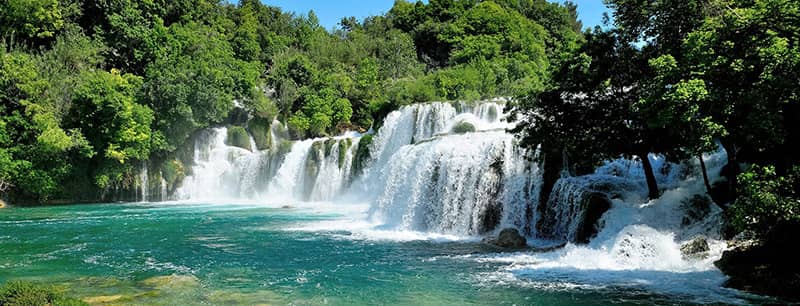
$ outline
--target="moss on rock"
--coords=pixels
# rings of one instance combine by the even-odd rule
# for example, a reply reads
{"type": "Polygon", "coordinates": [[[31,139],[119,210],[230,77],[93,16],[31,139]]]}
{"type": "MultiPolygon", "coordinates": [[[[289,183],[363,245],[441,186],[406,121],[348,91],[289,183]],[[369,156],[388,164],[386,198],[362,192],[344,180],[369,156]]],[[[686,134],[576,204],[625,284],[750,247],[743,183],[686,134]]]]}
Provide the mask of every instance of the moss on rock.
{"type": "Polygon", "coordinates": [[[346,155],[347,152],[352,145],[352,140],[348,138],[342,140],[340,140],[338,144],[339,145],[338,152],[338,166],[341,170],[344,166],[346,155]]]}
{"type": "Polygon", "coordinates": [[[250,133],[253,137],[255,143],[258,150],[268,150],[272,148],[273,144],[271,129],[271,123],[268,119],[257,117],[255,117],[248,122],[248,129],[250,133]]]}
{"type": "Polygon", "coordinates": [[[252,151],[253,148],[251,146],[248,132],[244,128],[240,126],[232,126],[227,130],[226,145],[233,146],[241,148],[252,151]]]}
{"type": "Polygon", "coordinates": [[[353,159],[353,165],[351,171],[351,177],[355,177],[360,175],[366,165],[366,163],[370,158],[370,148],[373,141],[373,135],[365,135],[361,137],[356,150],[356,154],[353,159]]]}

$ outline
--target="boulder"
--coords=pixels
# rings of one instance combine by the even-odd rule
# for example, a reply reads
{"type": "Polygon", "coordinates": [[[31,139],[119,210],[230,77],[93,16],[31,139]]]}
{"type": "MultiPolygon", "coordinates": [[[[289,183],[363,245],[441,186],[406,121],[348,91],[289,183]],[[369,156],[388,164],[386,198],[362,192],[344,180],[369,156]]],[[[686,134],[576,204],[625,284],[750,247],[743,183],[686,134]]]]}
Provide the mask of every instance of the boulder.
{"type": "Polygon", "coordinates": [[[800,262],[793,250],[796,246],[796,238],[800,233],[800,222],[787,222],[776,225],[761,241],[745,239],[732,244],[733,248],[724,252],[721,258],[713,264],[730,277],[723,285],[727,287],[759,294],[774,296],[796,302],[800,300],[800,262]]]}
{"type": "Polygon", "coordinates": [[[711,250],[705,236],[699,236],[681,246],[681,252],[685,258],[694,259],[704,259],[708,257],[708,252],[711,250]]]}
{"type": "Polygon", "coordinates": [[[521,235],[517,229],[507,228],[502,230],[496,239],[491,239],[485,242],[493,245],[505,248],[513,248],[518,249],[527,247],[527,242],[526,238],[521,235]]]}

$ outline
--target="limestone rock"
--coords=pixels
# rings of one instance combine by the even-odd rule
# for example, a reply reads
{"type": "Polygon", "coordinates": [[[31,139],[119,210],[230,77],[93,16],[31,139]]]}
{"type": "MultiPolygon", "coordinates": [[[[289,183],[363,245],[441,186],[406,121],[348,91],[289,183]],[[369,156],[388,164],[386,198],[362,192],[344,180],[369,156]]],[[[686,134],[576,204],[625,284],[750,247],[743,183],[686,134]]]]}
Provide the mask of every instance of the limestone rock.
{"type": "Polygon", "coordinates": [[[685,258],[696,259],[703,259],[708,257],[708,253],[710,250],[706,237],[702,236],[699,236],[681,246],[681,252],[685,258]]]}
{"type": "Polygon", "coordinates": [[[508,228],[502,230],[496,239],[492,239],[485,241],[488,243],[497,246],[505,248],[513,248],[518,249],[527,247],[527,242],[526,238],[519,234],[518,229],[508,228]]]}

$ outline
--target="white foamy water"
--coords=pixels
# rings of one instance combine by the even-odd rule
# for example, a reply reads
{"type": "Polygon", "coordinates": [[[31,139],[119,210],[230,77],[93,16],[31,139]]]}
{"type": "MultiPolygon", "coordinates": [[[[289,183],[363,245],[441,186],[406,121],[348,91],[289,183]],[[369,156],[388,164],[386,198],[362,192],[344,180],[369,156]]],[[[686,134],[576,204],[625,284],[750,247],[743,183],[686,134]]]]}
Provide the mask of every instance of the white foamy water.
{"type": "MultiPolygon", "coordinates": [[[[719,238],[720,210],[713,205],[701,220],[685,220],[687,200],[706,192],[696,162],[681,165],[669,163],[660,156],[649,155],[664,195],[656,200],[647,200],[647,189],[640,160],[611,160],[589,176],[562,178],[556,185],[547,207],[538,207],[541,176],[539,165],[527,158],[535,153],[521,148],[514,137],[504,130],[514,125],[506,120],[501,100],[468,105],[433,103],[410,105],[389,114],[375,134],[359,169],[355,167],[362,135],[357,133],[274,145],[270,150],[250,151],[225,145],[226,129],[220,128],[206,131],[198,137],[195,147],[195,166],[178,193],[179,199],[197,202],[247,202],[279,207],[288,204],[291,210],[327,216],[324,220],[298,224],[286,230],[321,232],[342,239],[409,241],[415,240],[475,242],[504,228],[515,228],[530,238],[530,244],[536,245],[544,238],[550,244],[576,240],[587,194],[598,192],[612,198],[611,207],[598,222],[598,233],[585,245],[569,244],[563,249],[546,253],[529,252],[464,256],[460,259],[499,264],[499,270],[479,276],[491,283],[511,282],[521,286],[548,287],[555,290],[618,287],[656,291],[664,294],[687,295],[700,302],[715,301],[736,302],[735,295],[719,287],[725,277],[712,265],[726,246],[719,238]],[[711,250],[704,259],[684,258],[679,247],[698,235],[707,236],[711,250]],[[476,131],[463,134],[453,133],[455,127],[465,123],[474,126],[476,131]]],[[[726,161],[725,152],[705,156],[712,182],[720,179],[719,171],[726,161]]],[[[270,132],[275,140],[285,135],[284,126],[274,122],[270,132]]]]}

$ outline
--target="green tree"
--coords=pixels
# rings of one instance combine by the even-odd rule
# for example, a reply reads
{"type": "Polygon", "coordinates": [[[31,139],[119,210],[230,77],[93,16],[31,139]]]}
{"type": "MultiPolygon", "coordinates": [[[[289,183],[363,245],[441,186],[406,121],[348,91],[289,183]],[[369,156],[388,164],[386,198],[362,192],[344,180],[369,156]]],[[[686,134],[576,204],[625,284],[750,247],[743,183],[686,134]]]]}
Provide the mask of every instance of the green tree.
{"type": "Polygon", "coordinates": [[[172,25],[162,39],[166,47],[148,67],[142,93],[149,106],[158,114],[155,124],[157,130],[163,133],[168,143],[164,149],[173,150],[183,143],[195,129],[222,121],[234,107],[233,100],[239,98],[249,98],[257,84],[260,73],[257,64],[236,59],[233,49],[224,36],[212,28],[194,23],[183,25],[172,25]]]}
{"type": "Polygon", "coordinates": [[[130,160],[145,160],[150,156],[152,141],[151,125],[154,119],[153,111],[149,107],[136,103],[135,96],[143,82],[141,78],[130,74],[121,74],[115,70],[108,72],[97,71],[83,73],[82,79],[75,92],[71,119],[75,121],[70,123],[83,131],[91,145],[101,154],[95,157],[95,161],[98,165],[95,176],[95,183],[99,188],[104,189],[116,184],[120,184],[125,176],[131,171],[130,160]]]}
{"type": "Polygon", "coordinates": [[[27,43],[31,42],[37,44],[48,40],[56,36],[57,32],[63,28],[64,22],[60,6],[58,0],[5,0],[0,5],[0,40],[14,40],[27,43]]]}

